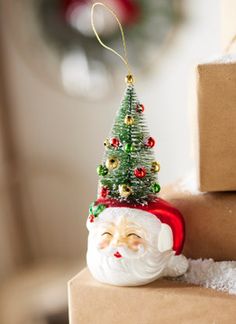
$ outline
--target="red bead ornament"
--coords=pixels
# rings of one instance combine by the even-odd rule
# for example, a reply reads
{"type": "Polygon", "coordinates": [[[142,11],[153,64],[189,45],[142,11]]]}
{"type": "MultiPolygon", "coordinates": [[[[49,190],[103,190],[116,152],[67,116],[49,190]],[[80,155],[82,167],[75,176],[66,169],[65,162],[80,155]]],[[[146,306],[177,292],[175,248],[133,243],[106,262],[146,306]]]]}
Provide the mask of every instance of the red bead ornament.
{"type": "Polygon", "coordinates": [[[120,143],[119,139],[117,138],[112,138],[110,139],[110,143],[114,148],[118,148],[120,143]]]}
{"type": "Polygon", "coordinates": [[[155,141],[153,137],[149,137],[146,141],[145,145],[150,148],[153,148],[155,144],[155,141]]]}
{"type": "Polygon", "coordinates": [[[95,216],[93,215],[89,215],[89,219],[90,223],[94,222],[95,216]]]}
{"type": "Polygon", "coordinates": [[[134,175],[138,178],[142,178],[145,177],[146,173],[146,169],[143,167],[138,167],[140,168],[136,168],[134,171],[134,175]]]}
{"type": "Polygon", "coordinates": [[[106,198],[109,192],[109,189],[106,187],[101,187],[100,195],[102,198],[106,198]]]}
{"type": "Polygon", "coordinates": [[[139,113],[143,113],[144,111],[144,105],[142,104],[137,104],[136,109],[137,112],[139,113]]]}

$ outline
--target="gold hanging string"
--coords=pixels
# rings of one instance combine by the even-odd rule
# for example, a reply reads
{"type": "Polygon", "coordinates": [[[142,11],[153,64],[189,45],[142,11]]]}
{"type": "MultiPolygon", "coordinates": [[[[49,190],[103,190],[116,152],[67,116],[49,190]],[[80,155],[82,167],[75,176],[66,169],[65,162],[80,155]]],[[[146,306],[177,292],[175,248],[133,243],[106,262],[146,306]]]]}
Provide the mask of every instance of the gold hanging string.
{"type": "Polygon", "coordinates": [[[230,50],[232,46],[236,41],[236,34],[235,34],[230,41],[225,49],[225,53],[229,53],[230,50]]]}
{"type": "Polygon", "coordinates": [[[126,82],[131,84],[133,83],[133,79],[130,68],[127,53],[127,48],[123,28],[117,16],[113,10],[109,7],[103,3],[99,2],[97,2],[92,5],[91,12],[91,22],[92,28],[97,39],[100,44],[105,48],[113,53],[119,57],[126,66],[128,71],[128,74],[126,78],[126,82]],[[105,44],[101,39],[96,29],[94,21],[94,10],[96,6],[101,6],[108,10],[113,16],[116,20],[118,24],[120,30],[122,41],[124,53],[124,56],[123,56],[117,52],[117,51],[110,47],[105,44]]]}

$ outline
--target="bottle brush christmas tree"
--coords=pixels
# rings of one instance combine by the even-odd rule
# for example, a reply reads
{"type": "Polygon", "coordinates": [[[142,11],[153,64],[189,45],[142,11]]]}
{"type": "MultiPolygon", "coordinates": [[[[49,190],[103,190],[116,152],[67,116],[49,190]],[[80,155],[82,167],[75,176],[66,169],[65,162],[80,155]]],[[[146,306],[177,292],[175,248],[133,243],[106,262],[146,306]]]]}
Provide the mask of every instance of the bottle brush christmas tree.
{"type": "Polygon", "coordinates": [[[155,144],[155,140],[150,136],[144,118],[144,105],[138,101],[133,84],[128,84],[125,95],[118,112],[112,130],[111,135],[104,143],[106,151],[103,163],[97,167],[97,172],[100,177],[99,195],[104,198],[111,198],[136,204],[146,204],[156,198],[156,194],[161,190],[157,180],[157,173],[160,169],[159,163],[154,159],[153,148],[155,144]]]}
{"type": "MultiPolygon", "coordinates": [[[[155,141],[149,134],[144,118],[144,106],[137,98],[134,87],[133,77],[129,74],[126,78],[127,85],[124,97],[115,119],[110,137],[105,140],[105,156],[102,164],[97,167],[97,172],[99,176],[99,184],[98,199],[90,205],[87,227],[89,231],[87,257],[88,268],[94,277],[101,282],[117,285],[128,286],[145,284],[163,276],[180,276],[187,270],[188,264],[187,260],[181,253],[184,241],[184,219],[178,210],[157,196],[160,189],[157,177],[160,167],[159,163],[155,160],[153,152],[155,141]]],[[[104,44],[99,37],[93,24],[93,11],[95,6],[100,5],[108,9],[115,17],[120,27],[124,48],[126,55],[126,50],[123,30],[117,17],[112,10],[101,3],[95,3],[92,8],[92,26],[99,41],[102,45],[118,55],[127,66],[129,61],[104,44]]]]}

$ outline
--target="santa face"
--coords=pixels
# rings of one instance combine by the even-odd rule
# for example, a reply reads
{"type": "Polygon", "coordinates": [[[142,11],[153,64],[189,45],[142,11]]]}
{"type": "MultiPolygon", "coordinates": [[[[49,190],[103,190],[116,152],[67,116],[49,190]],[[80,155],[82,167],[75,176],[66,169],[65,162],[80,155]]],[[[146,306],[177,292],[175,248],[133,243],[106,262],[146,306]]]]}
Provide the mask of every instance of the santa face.
{"type": "Polygon", "coordinates": [[[166,274],[166,270],[175,253],[172,249],[173,243],[172,231],[168,225],[162,224],[158,218],[150,213],[137,209],[122,207],[107,208],[103,211],[95,218],[94,222],[87,221],[87,227],[89,231],[88,243],[87,260],[88,267],[95,278],[102,282],[117,285],[129,286],[146,284],[166,274]]]}

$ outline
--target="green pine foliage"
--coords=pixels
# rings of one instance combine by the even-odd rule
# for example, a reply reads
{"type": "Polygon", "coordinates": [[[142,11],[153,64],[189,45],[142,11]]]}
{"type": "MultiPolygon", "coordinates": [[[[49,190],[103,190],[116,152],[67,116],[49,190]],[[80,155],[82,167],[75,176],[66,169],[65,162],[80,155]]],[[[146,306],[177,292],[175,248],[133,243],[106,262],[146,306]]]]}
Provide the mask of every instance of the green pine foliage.
{"type": "Polygon", "coordinates": [[[137,111],[137,107],[140,105],[135,92],[133,85],[128,85],[122,102],[119,110],[117,113],[110,137],[107,142],[103,164],[99,166],[97,171],[100,176],[99,192],[103,188],[107,188],[107,198],[112,198],[121,201],[125,201],[134,204],[146,204],[156,198],[156,194],[160,189],[157,179],[157,173],[152,171],[152,163],[155,162],[153,148],[148,147],[145,143],[150,136],[145,121],[143,111],[137,111]],[[135,169],[140,168],[145,169],[145,176],[140,178],[135,175],[135,169]],[[110,144],[112,137],[119,140],[117,148],[110,144]],[[130,191],[127,195],[122,193],[122,189],[127,189],[127,186],[130,191]],[[131,125],[127,124],[127,116],[131,117],[131,125]]]}

